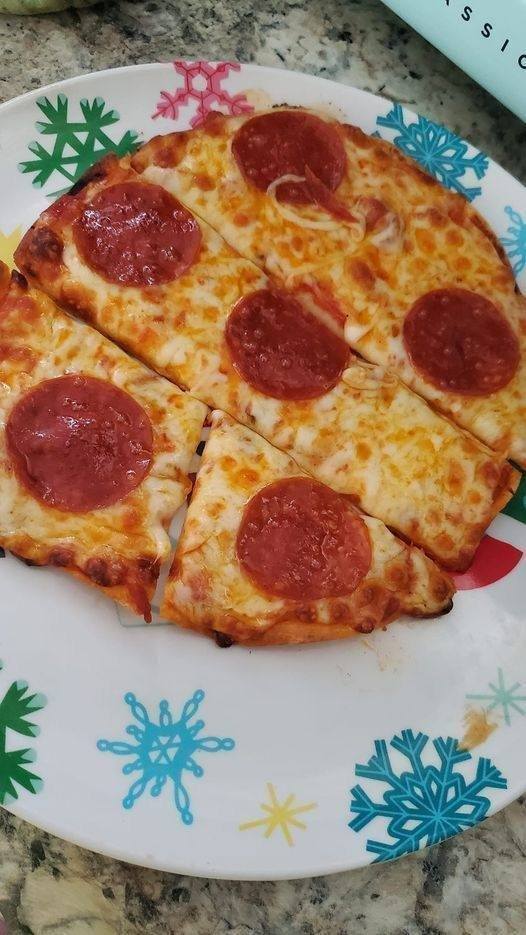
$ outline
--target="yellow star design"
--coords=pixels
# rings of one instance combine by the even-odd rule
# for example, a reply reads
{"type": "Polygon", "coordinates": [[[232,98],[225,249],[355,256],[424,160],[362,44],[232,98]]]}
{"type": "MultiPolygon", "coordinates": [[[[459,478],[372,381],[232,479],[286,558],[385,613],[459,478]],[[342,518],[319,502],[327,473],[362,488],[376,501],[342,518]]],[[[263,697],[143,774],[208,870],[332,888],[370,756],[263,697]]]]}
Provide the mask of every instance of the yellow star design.
{"type": "Polygon", "coordinates": [[[0,260],[10,267],[14,266],[13,254],[21,239],[23,231],[21,227],[17,225],[10,234],[5,234],[0,229],[0,260]]]}
{"type": "Polygon", "coordinates": [[[261,803],[260,807],[263,812],[267,813],[267,817],[252,820],[239,825],[239,830],[243,831],[259,827],[266,827],[264,835],[268,839],[276,829],[280,829],[290,847],[294,843],[289,826],[305,830],[306,824],[295,816],[311,810],[317,807],[317,803],[313,802],[302,805],[294,805],[295,794],[290,793],[281,803],[278,799],[273,783],[267,783],[270,804],[261,803]]]}

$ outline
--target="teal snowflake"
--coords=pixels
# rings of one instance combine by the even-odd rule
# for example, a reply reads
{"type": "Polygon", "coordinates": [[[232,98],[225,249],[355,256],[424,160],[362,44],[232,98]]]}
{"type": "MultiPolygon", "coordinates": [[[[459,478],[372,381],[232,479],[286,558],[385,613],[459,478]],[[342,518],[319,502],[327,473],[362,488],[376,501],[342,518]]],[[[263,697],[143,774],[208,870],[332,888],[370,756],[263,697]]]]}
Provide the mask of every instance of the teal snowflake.
{"type": "Polygon", "coordinates": [[[489,684],[490,693],[481,694],[470,694],[466,695],[467,699],[472,700],[487,701],[491,703],[486,707],[487,712],[501,707],[504,718],[507,725],[511,725],[511,715],[510,711],[514,710],[524,717],[526,710],[521,706],[521,702],[526,704],[526,694],[518,695],[517,690],[521,687],[521,683],[517,682],[506,688],[506,686],[503,670],[498,667],[497,678],[497,683],[491,682],[489,684]]]}
{"type": "Polygon", "coordinates": [[[138,133],[129,129],[117,140],[111,138],[106,131],[120,120],[118,112],[107,107],[103,99],[97,97],[90,101],[83,99],[79,103],[82,119],[70,119],[70,103],[65,95],[59,94],[54,102],[46,96],[37,100],[37,106],[47,121],[37,121],[36,128],[42,136],[54,138],[48,148],[38,141],[29,142],[28,147],[34,158],[20,163],[18,167],[21,172],[33,175],[32,185],[40,189],[52,178],[65,180],[68,184],[57,191],[50,193],[50,197],[63,193],[83,175],[86,170],[105,155],[111,153],[122,156],[134,151],[139,142],[138,133]]]}
{"type": "Polygon", "coordinates": [[[41,694],[29,694],[27,682],[20,680],[12,683],[0,702],[0,804],[8,804],[18,798],[19,793],[17,786],[31,793],[38,793],[44,784],[39,776],[27,769],[27,765],[35,761],[36,755],[34,750],[30,748],[12,750],[8,749],[8,730],[23,736],[34,738],[39,734],[39,726],[27,719],[45,706],[46,700],[41,694]]]}
{"type": "Polygon", "coordinates": [[[125,730],[136,742],[99,740],[97,746],[99,750],[134,758],[121,769],[125,776],[136,772],[140,775],[130,787],[122,802],[124,808],[130,809],[151,783],[150,794],[154,797],[158,797],[169,779],[173,785],[174,804],[185,826],[192,824],[194,817],[190,809],[190,798],[183,781],[185,771],[199,779],[205,772],[193,757],[200,751],[213,752],[233,750],[235,743],[233,739],[210,736],[198,737],[205,724],[201,719],[191,723],[205,695],[204,691],[198,689],[184,705],[180,718],[174,721],[168,701],[162,700],[159,706],[159,723],[153,721],[142,703],[130,692],[123,697],[137,723],[129,725],[125,730]]]}
{"type": "Polygon", "coordinates": [[[477,152],[473,155],[468,155],[468,144],[451,131],[441,125],[420,116],[412,122],[405,122],[403,107],[399,104],[394,104],[388,114],[377,118],[377,125],[394,131],[395,135],[392,141],[401,151],[421,164],[423,168],[448,188],[461,194],[471,201],[481,194],[481,186],[467,187],[461,179],[470,172],[477,179],[482,179],[488,170],[489,160],[483,153],[477,152]]]}
{"type": "Polygon", "coordinates": [[[435,738],[432,743],[439,760],[425,763],[423,754],[429,739],[427,735],[404,729],[400,736],[394,736],[389,745],[408,762],[409,769],[398,773],[392,763],[385,740],[375,740],[375,753],[366,765],[357,765],[355,771],[357,776],[381,783],[382,787],[388,786],[380,802],[373,801],[360,784],[352,787],[350,811],[356,815],[348,826],[358,832],[375,819],[382,818],[387,819],[387,831],[390,841],[367,840],[366,849],[376,855],[375,862],[396,858],[416,851],[421,847],[435,844],[476,824],[486,817],[491,801],[481,793],[488,788],[503,789],[507,787],[507,781],[489,759],[481,758],[477,761],[475,776],[469,782],[458,768],[459,764],[472,760],[471,753],[459,747],[459,741],[452,738],[435,738]]]}
{"type": "Polygon", "coordinates": [[[506,206],[504,210],[512,223],[507,229],[507,236],[501,237],[501,242],[505,249],[512,265],[515,276],[518,276],[526,267],[526,219],[523,219],[521,215],[510,206],[506,206]]]}

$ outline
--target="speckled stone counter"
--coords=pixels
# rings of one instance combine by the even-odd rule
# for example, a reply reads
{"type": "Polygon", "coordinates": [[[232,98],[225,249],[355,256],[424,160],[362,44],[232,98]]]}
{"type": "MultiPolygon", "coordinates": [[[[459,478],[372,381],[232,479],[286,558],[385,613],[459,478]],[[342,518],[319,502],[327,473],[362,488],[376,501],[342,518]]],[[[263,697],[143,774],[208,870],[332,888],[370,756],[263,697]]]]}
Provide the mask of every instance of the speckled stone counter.
{"type": "MultiPolygon", "coordinates": [[[[526,802],[517,802],[472,832],[397,863],[315,880],[258,884],[199,880],[139,869],[77,849],[0,811],[0,906],[10,935],[57,933],[63,935],[212,935],[257,933],[261,935],[345,935],[501,935],[526,932],[526,802]]],[[[132,0],[98,5],[85,11],[29,18],[0,15],[0,99],[4,100],[37,86],[80,73],[125,64],[185,57],[250,61],[315,73],[397,99],[465,135],[526,183],[526,127],[409,29],[377,0],[266,0],[258,5],[246,0],[132,0]]]]}

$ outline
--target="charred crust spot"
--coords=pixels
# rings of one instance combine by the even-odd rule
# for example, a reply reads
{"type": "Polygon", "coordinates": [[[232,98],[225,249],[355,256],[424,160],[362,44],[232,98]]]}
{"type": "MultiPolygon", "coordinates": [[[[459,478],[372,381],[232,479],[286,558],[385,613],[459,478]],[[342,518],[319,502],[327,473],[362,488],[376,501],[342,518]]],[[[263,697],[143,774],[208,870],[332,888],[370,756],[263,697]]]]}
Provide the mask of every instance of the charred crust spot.
{"type": "Polygon", "coordinates": [[[52,550],[49,555],[49,564],[56,567],[66,567],[69,565],[73,564],[73,552],[71,549],[63,547],[59,547],[52,550]]]}
{"type": "Polygon", "coordinates": [[[373,618],[367,617],[357,623],[355,627],[356,631],[363,634],[368,634],[372,632],[375,628],[375,621],[373,618]]]}
{"type": "Polygon", "coordinates": [[[34,228],[33,234],[28,244],[28,256],[41,260],[56,262],[62,258],[63,242],[54,231],[47,227],[43,226],[34,228]]]}
{"type": "Polygon", "coordinates": [[[71,196],[77,195],[80,192],[91,182],[100,181],[107,177],[110,165],[116,162],[116,158],[113,154],[109,154],[87,169],[69,190],[67,194],[71,196]]]}
{"type": "Polygon", "coordinates": [[[24,564],[29,567],[36,567],[40,565],[40,563],[17,553],[12,551],[11,553],[16,559],[20,561],[24,564]]]}
{"type": "Polygon", "coordinates": [[[416,613],[412,611],[412,615],[421,619],[426,619],[438,617],[446,615],[452,611],[453,607],[453,600],[454,599],[450,598],[441,609],[428,612],[416,613]]]}
{"type": "Polygon", "coordinates": [[[123,582],[124,574],[123,569],[119,562],[115,561],[108,561],[102,558],[93,558],[88,560],[85,567],[85,572],[94,582],[102,587],[113,587],[123,582]]]}
{"type": "Polygon", "coordinates": [[[14,268],[11,272],[11,282],[15,285],[20,289],[26,291],[28,287],[28,282],[25,276],[14,268]]]}
{"type": "Polygon", "coordinates": [[[218,630],[214,630],[213,632],[216,644],[221,648],[228,648],[234,644],[234,640],[228,635],[218,630]]]}

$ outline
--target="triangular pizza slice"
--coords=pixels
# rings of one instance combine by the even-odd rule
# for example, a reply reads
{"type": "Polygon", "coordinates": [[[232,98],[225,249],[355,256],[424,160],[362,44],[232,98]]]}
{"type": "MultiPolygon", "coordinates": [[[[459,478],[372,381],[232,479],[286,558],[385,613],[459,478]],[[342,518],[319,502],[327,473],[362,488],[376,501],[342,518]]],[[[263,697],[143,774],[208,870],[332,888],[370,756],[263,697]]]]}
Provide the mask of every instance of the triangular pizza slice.
{"type": "Polygon", "coordinates": [[[382,628],[402,614],[423,618],[446,613],[452,608],[453,582],[421,550],[396,538],[382,523],[359,512],[347,498],[302,472],[294,460],[222,412],[212,414],[212,427],[164,594],[161,613],[168,620],[215,637],[221,646],[234,642],[251,644],[298,643],[341,638],[382,628]]]}
{"type": "Polygon", "coordinates": [[[206,415],[206,407],[131,358],[96,331],[64,314],[45,295],[28,287],[24,277],[0,264],[0,544],[28,563],[62,568],[87,581],[149,620],[151,601],[162,562],[169,556],[170,546],[166,530],[174,513],[183,504],[191,485],[188,473],[206,415]]]}

